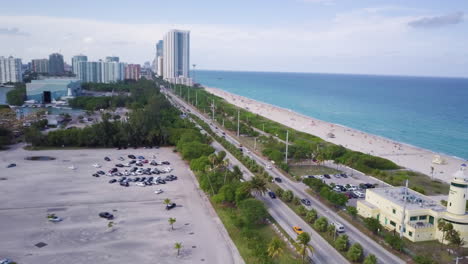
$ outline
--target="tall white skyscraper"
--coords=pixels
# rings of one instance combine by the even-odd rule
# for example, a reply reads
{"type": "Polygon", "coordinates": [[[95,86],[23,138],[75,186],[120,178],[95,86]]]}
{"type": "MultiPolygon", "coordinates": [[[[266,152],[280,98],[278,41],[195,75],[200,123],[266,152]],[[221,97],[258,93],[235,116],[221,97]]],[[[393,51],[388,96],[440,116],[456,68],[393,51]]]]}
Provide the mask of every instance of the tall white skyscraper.
{"type": "Polygon", "coordinates": [[[190,72],[189,74],[190,60],[190,31],[172,30],[165,34],[163,42],[163,75],[164,79],[172,83],[191,85],[190,72]]]}
{"type": "Polygon", "coordinates": [[[22,70],[21,72],[22,64],[21,59],[10,56],[10,57],[6,58],[2,56],[1,58],[0,56],[0,83],[6,83],[10,82],[14,83],[17,82],[21,82],[23,81],[22,76],[22,70]]]}
{"type": "Polygon", "coordinates": [[[80,76],[80,72],[79,62],[84,61],[85,63],[88,59],[87,56],[83,55],[77,55],[73,57],[72,58],[72,70],[74,74],[78,77],[80,76]]]}

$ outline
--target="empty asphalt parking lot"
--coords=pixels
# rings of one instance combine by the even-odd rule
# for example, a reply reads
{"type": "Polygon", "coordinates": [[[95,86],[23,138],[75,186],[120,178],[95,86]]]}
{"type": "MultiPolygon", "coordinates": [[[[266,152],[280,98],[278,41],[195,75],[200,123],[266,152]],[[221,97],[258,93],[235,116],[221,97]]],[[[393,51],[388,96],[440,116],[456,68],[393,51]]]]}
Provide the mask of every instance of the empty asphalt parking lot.
{"type": "MultiPolygon", "coordinates": [[[[7,257],[19,263],[156,263],[240,263],[241,261],[228,236],[205,197],[197,188],[196,181],[187,166],[171,148],[118,150],[114,149],[95,149],[28,151],[18,148],[0,152],[0,257],[7,257]],[[127,154],[141,155],[150,160],[155,155],[157,161],[168,160],[174,170],[170,174],[178,175],[178,180],[159,185],[140,187],[131,182],[131,187],[122,187],[118,183],[108,184],[109,180],[116,177],[102,176],[98,178],[91,176],[98,170],[108,171],[117,163],[124,163],[128,161],[127,154]],[[113,227],[108,226],[109,220],[99,217],[99,212],[111,212],[115,217],[113,227]],[[56,160],[42,161],[24,160],[29,156],[50,156],[56,160]],[[167,197],[177,204],[177,208],[167,211],[163,201],[167,197]],[[64,219],[60,223],[52,223],[47,220],[47,215],[52,213],[64,219]],[[183,246],[179,257],[173,245],[177,242],[181,242],[183,246]],[[167,221],[170,217],[176,218],[173,231],[167,221]],[[5,168],[9,163],[17,163],[15,168],[5,168]],[[162,194],[153,193],[158,188],[164,189],[162,194]],[[103,167],[99,169],[93,167],[96,162],[103,167]],[[110,162],[103,161],[105,156],[112,158],[110,162]],[[116,160],[120,156],[124,157],[125,161],[116,160]]],[[[147,164],[143,167],[154,167],[147,164]]]]}

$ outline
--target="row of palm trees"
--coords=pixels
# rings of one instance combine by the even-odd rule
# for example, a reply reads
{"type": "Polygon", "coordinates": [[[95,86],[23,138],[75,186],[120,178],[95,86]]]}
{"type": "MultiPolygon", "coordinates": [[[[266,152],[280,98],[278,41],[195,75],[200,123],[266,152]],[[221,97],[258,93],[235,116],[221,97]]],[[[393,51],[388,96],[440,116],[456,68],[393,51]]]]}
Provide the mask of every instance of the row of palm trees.
{"type": "MultiPolygon", "coordinates": [[[[300,254],[302,258],[302,263],[305,263],[305,258],[307,254],[308,249],[312,250],[313,252],[313,248],[309,245],[311,238],[309,234],[310,233],[304,232],[298,235],[296,240],[298,247],[298,251],[300,254]]],[[[280,257],[283,254],[284,250],[283,251],[284,243],[278,238],[276,237],[275,236],[269,244],[267,250],[268,255],[272,258],[280,257]]]]}

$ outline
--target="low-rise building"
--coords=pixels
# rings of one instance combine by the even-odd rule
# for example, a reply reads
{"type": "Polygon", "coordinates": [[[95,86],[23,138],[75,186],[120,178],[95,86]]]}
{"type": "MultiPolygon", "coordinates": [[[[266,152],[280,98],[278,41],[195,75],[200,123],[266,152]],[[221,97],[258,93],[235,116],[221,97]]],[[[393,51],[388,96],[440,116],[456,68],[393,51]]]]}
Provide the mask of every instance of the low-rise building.
{"type": "Polygon", "coordinates": [[[26,83],[26,88],[27,100],[34,100],[38,102],[47,104],[58,100],[63,97],[67,97],[79,95],[81,92],[81,81],[77,79],[73,78],[49,78],[45,79],[37,80],[32,80],[31,83],[26,83]]]}
{"type": "Polygon", "coordinates": [[[460,170],[455,173],[454,178],[451,183],[447,207],[443,206],[426,196],[412,190],[406,187],[389,187],[370,189],[367,190],[365,200],[361,200],[357,202],[357,206],[358,214],[366,218],[370,217],[378,219],[381,225],[388,230],[394,230],[402,233],[404,237],[413,242],[436,240],[442,241],[442,237],[443,233],[437,227],[438,221],[443,221],[452,223],[454,230],[460,231],[460,236],[466,241],[468,241],[468,214],[466,214],[466,196],[468,193],[468,176],[466,173],[466,166],[464,163],[460,170]]]}

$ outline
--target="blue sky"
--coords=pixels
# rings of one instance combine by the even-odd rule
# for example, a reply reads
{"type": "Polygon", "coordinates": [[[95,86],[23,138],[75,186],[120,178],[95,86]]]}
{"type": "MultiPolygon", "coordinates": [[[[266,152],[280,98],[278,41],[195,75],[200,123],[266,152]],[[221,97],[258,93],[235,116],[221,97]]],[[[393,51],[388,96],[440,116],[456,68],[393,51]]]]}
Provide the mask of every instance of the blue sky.
{"type": "Polygon", "coordinates": [[[117,0],[54,1],[50,0],[28,1],[15,0],[3,3],[0,18],[0,55],[14,55],[27,61],[33,58],[42,58],[55,51],[61,51],[67,60],[77,53],[84,53],[94,60],[110,55],[119,55],[123,61],[135,63],[150,61],[154,58],[154,44],[168,30],[174,28],[191,30],[191,61],[201,69],[306,72],[443,76],[459,76],[468,77],[468,24],[465,20],[468,12],[468,1],[403,0],[325,0],[197,1],[180,0],[174,1],[136,0],[131,1],[117,0]]]}

